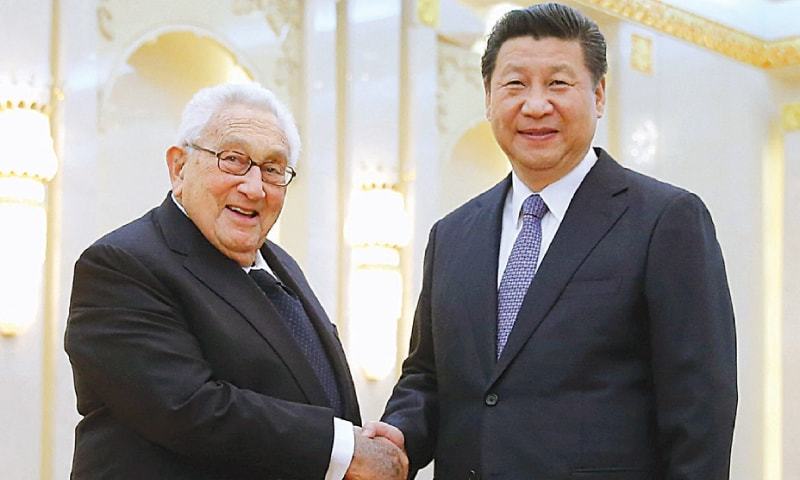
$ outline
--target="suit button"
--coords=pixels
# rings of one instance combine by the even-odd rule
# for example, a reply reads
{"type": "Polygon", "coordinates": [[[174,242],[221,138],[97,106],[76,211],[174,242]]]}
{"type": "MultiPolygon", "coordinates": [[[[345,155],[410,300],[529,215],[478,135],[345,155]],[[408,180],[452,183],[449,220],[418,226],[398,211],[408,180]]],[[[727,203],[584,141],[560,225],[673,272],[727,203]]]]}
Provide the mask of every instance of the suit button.
{"type": "Polygon", "coordinates": [[[470,470],[467,478],[469,480],[479,480],[479,477],[476,471],[472,470],[470,470]]]}
{"type": "Polygon", "coordinates": [[[499,399],[498,395],[494,393],[489,393],[485,398],[485,404],[488,406],[495,406],[498,402],[499,399]]]}

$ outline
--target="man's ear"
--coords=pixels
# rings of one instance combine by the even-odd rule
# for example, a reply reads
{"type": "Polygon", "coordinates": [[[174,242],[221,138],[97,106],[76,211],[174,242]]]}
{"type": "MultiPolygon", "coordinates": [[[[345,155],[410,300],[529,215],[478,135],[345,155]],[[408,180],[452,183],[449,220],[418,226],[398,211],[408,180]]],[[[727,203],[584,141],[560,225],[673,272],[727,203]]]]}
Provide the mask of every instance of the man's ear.
{"type": "Polygon", "coordinates": [[[594,92],[595,99],[596,117],[598,118],[602,118],[604,114],[605,102],[606,102],[605,91],[606,79],[604,75],[598,82],[594,92]]]}
{"type": "Polygon", "coordinates": [[[176,198],[180,199],[182,191],[184,172],[184,168],[186,164],[188,157],[186,150],[180,147],[173,145],[166,151],[166,160],[169,172],[173,193],[176,198]]]}
{"type": "Polygon", "coordinates": [[[487,83],[484,84],[485,102],[485,118],[491,121],[491,96],[490,85],[487,83]]]}

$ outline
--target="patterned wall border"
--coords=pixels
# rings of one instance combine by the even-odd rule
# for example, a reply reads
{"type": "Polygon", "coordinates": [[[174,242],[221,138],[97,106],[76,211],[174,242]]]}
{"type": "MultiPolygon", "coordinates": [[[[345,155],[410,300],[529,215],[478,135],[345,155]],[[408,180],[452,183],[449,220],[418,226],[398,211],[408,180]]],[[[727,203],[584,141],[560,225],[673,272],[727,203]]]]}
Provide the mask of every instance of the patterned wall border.
{"type": "Polygon", "coordinates": [[[621,18],[639,23],[688,42],[711,50],[736,60],[766,69],[783,67],[800,66],[800,37],[768,41],[723,25],[689,12],[664,4],[657,0],[574,0],[574,2],[621,18]]]}

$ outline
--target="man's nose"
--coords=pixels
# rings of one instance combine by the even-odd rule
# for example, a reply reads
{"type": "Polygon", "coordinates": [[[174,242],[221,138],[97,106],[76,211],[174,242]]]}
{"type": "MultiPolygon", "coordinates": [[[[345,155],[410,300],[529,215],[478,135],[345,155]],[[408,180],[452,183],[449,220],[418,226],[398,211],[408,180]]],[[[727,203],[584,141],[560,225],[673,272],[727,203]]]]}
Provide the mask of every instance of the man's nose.
{"type": "Polygon", "coordinates": [[[526,96],[522,108],[523,114],[535,117],[542,117],[552,112],[554,107],[550,99],[546,93],[535,89],[531,89],[526,96]]]}
{"type": "Polygon", "coordinates": [[[248,198],[259,199],[265,196],[264,186],[261,175],[261,171],[256,165],[252,165],[242,178],[242,182],[238,186],[239,191],[246,195],[248,198]]]}

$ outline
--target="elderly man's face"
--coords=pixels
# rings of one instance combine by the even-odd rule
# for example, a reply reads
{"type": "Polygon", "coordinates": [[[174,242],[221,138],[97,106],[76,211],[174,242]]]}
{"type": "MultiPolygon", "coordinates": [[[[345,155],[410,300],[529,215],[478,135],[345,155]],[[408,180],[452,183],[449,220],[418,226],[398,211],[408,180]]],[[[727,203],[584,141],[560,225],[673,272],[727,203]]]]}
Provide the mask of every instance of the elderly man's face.
{"type": "MultiPolygon", "coordinates": [[[[243,266],[252,265],[256,254],[280,214],[284,201],[286,188],[263,183],[259,169],[252,167],[245,176],[237,176],[219,171],[216,156],[200,150],[172,147],[167,155],[174,195],[203,234],[219,251],[243,266]]],[[[256,163],[271,161],[286,163],[289,155],[288,142],[274,115],[265,111],[242,105],[232,105],[222,109],[212,117],[198,139],[194,141],[198,146],[216,151],[233,150],[247,154],[256,163]]]]}
{"type": "Polygon", "coordinates": [[[604,79],[595,84],[585,62],[580,42],[551,38],[516,37],[504,42],[498,53],[495,67],[486,94],[486,113],[497,142],[508,157],[515,172],[529,187],[537,191],[561,178],[579,163],[589,147],[594,134],[597,120],[603,114],[604,100],[604,79]]]}

